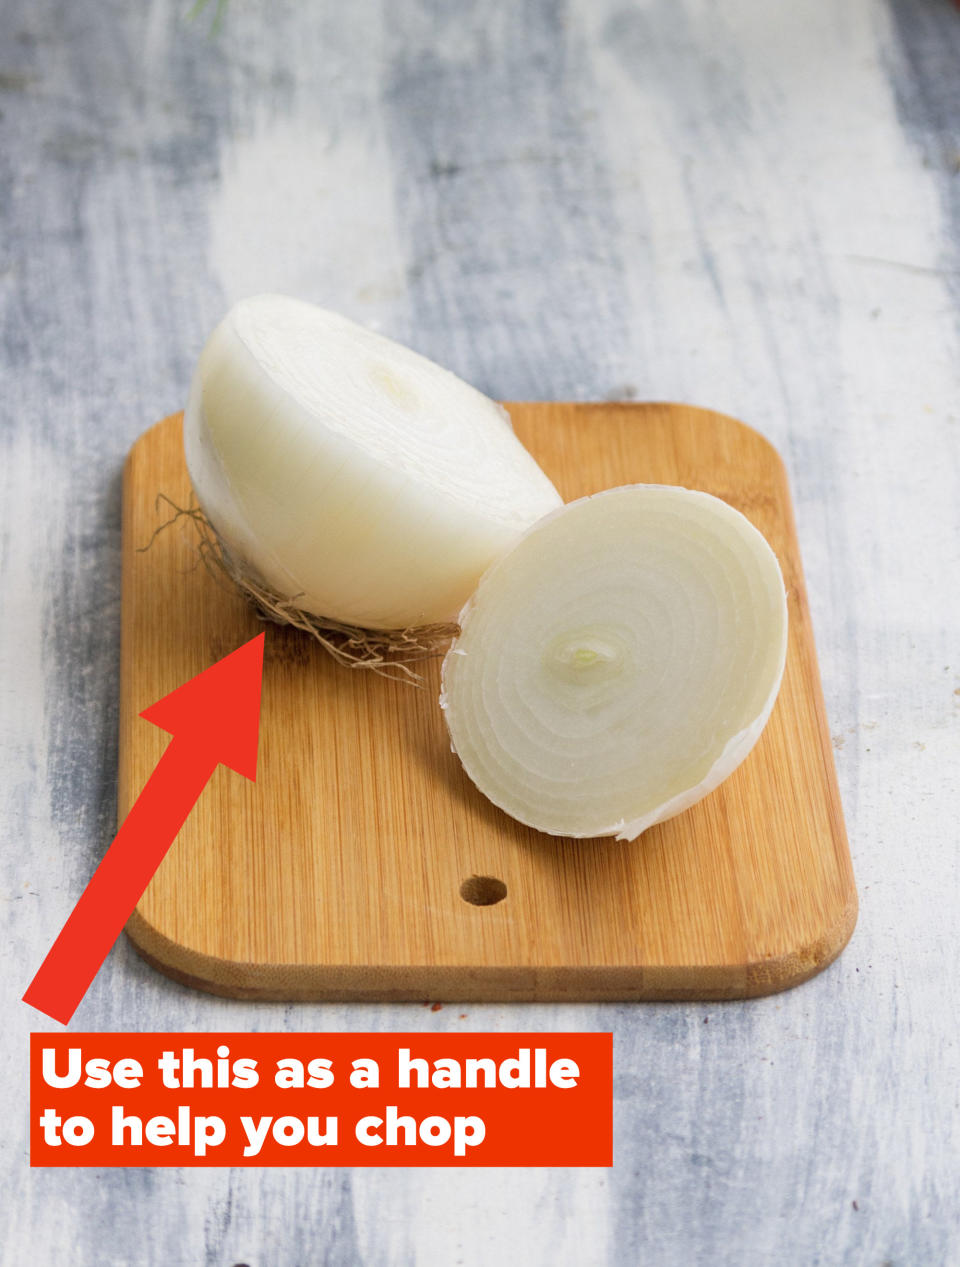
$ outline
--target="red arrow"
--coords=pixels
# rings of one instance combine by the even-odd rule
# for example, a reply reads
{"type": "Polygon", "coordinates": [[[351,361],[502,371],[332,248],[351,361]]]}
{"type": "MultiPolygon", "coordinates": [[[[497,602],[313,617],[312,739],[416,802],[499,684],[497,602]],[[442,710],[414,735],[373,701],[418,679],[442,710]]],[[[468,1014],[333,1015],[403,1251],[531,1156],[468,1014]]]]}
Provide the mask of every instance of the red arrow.
{"type": "Polygon", "coordinates": [[[253,781],[256,777],[264,634],[259,635],[139,714],[174,735],[22,999],[63,1024],[67,1024],[217,765],[222,763],[253,781]]]}

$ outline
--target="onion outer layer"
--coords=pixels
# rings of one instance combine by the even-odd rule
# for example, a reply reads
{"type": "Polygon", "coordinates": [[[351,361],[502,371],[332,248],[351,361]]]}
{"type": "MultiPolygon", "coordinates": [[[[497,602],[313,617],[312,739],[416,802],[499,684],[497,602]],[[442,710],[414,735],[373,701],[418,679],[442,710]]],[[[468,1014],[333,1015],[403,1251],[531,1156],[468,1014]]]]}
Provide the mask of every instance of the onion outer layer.
{"type": "Polygon", "coordinates": [[[232,558],[268,589],[310,614],[364,628],[391,630],[452,621],[486,567],[539,518],[562,503],[556,490],[515,436],[507,412],[460,379],[420,355],[341,316],[289,297],[263,294],[237,303],[212,334],[199,357],[185,413],[184,440],[188,468],[201,507],[232,558]]]}

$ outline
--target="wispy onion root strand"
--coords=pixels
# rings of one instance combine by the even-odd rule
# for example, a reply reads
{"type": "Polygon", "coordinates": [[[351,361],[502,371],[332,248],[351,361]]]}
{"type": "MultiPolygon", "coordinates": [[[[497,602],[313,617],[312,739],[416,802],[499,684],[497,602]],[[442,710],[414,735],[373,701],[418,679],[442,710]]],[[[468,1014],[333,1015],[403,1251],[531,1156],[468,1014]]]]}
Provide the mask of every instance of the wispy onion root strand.
{"type": "Polygon", "coordinates": [[[159,494],[156,500],[158,514],[162,505],[169,507],[173,514],[156,528],[149,541],[138,552],[149,550],[159,534],[184,519],[196,530],[198,557],[218,585],[240,592],[253,606],[259,618],[265,622],[292,627],[310,636],[339,664],[349,669],[366,669],[384,677],[422,686],[422,677],[410,665],[443,656],[459,629],[457,623],[442,623],[387,630],[365,628],[314,615],[298,607],[296,597],[286,598],[268,586],[230,554],[202,510],[192,499],[190,507],[182,508],[165,494],[159,494]]]}

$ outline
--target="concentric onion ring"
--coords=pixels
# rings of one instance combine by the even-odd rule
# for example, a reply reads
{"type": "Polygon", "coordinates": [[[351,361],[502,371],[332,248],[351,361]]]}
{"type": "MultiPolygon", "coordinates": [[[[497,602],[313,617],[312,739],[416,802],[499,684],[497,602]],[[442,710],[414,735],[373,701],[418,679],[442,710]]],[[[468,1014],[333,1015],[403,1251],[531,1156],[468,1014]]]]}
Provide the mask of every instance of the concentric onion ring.
{"type": "Polygon", "coordinates": [[[569,504],[537,523],[486,573],[460,616],[461,633],[444,659],[442,704],[454,748],[473,782],[495,804],[529,827],[568,837],[612,836],[630,841],[652,825],[678,814],[709,793],[741,763],[758,739],[774,705],[785,664],[788,614],[783,581],[775,555],[760,532],[739,512],[710,494],[675,487],[639,485],[613,489],[569,504]]]}

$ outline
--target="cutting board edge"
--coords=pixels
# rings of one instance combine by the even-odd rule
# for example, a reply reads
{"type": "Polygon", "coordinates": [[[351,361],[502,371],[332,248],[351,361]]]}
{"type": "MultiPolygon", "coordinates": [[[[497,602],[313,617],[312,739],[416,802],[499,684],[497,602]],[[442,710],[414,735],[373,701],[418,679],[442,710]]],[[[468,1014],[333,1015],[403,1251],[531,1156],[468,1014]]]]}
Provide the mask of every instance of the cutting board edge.
{"type": "Polygon", "coordinates": [[[489,965],[485,966],[418,964],[382,966],[339,964],[269,964],[232,961],[197,950],[166,936],[135,910],[124,930],[133,947],[148,964],[177,982],[222,997],[267,1001],[389,1002],[574,1002],[735,1000],[767,996],[790,989],[817,975],[835,961],[850,940],[857,921],[859,899],[852,883],[838,921],[807,946],[745,964],[614,966],[489,965]]]}

